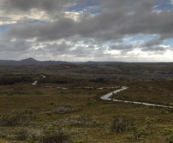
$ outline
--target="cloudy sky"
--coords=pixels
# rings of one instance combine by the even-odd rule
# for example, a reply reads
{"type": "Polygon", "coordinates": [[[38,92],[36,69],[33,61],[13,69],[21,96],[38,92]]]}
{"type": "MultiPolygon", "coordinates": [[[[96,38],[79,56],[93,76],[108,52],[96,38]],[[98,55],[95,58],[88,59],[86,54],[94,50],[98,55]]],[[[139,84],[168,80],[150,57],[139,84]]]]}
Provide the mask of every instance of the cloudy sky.
{"type": "Polygon", "coordinates": [[[173,62],[173,0],[0,0],[0,59],[11,59],[18,60],[32,57],[38,60],[86,61],[117,61],[140,62],[173,62]]]}

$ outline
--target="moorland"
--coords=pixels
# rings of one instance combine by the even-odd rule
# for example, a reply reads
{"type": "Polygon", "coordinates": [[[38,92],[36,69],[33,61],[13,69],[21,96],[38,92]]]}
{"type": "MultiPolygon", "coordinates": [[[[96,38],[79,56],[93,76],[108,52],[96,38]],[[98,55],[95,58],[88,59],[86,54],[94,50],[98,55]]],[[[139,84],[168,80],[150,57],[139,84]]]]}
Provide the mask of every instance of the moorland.
{"type": "Polygon", "coordinates": [[[113,95],[112,98],[115,99],[152,103],[173,106],[173,63],[132,63],[110,62],[97,62],[75,63],[61,63],[50,65],[39,64],[35,65],[31,64],[15,65],[0,65],[0,142],[17,143],[104,143],[169,143],[173,142],[173,108],[166,108],[113,102],[112,100],[108,101],[101,100],[100,97],[108,93],[119,89],[123,86],[127,86],[128,89],[113,95]],[[34,81],[38,82],[33,86],[34,81]]]}

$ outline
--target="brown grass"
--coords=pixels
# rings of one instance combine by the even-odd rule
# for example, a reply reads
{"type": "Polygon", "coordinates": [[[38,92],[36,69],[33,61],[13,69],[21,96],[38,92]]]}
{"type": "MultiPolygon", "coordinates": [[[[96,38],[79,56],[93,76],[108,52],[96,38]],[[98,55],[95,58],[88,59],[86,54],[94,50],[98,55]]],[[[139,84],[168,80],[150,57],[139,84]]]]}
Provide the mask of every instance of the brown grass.
{"type": "MultiPolygon", "coordinates": [[[[98,97],[113,90],[111,89],[98,90],[96,89],[74,89],[64,90],[53,88],[42,88],[42,86],[32,86],[29,84],[16,84],[11,86],[0,86],[0,90],[6,91],[13,90],[17,87],[21,87],[23,91],[32,93],[34,94],[24,94],[22,95],[16,94],[12,96],[0,94],[0,114],[8,113],[13,110],[30,109],[35,113],[37,117],[34,122],[30,123],[29,128],[35,130],[35,131],[44,130],[45,126],[59,128],[70,136],[69,142],[78,143],[78,142],[91,143],[127,143],[142,142],[157,143],[155,142],[164,143],[167,141],[173,133],[170,133],[166,135],[161,132],[165,132],[165,129],[173,129],[172,121],[173,117],[172,111],[164,108],[149,107],[140,105],[127,104],[121,103],[114,103],[100,100],[98,97]],[[116,117],[129,116],[133,116],[135,119],[135,123],[134,127],[122,132],[115,132],[111,130],[115,115],[116,117]],[[65,114],[53,114],[53,112],[61,107],[65,112],[65,114]],[[38,90],[43,94],[36,94],[38,90]],[[73,108],[81,110],[73,111],[73,108]],[[149,119],[153,119],[151,125],[149,119]],[[135,137],[139,135],[139,138],[135,137]]],[[[167,82],[151,82],[130,84],[129,89],[118,94],[117,97],[122,95],[124,99],[129,98],[127,99],[141,100],[141,96],[145,96],[144,100],[152,97],[152,101],[161,103],[166,102],[172,103],[172,81],[167,82]],[[160,87],[164,86],[163,91],[160,87]]],[[[16,126],[18,127],[0,127],[0,136],[6,140],[16,140],[15,135],[17,134],[18,128],[22,128],[26,129],[27,127],[16,126]]],[[[72,87],[72,85],[65,85],[67,88],[72,87]]],[[[103,85],[98,87],[106,86],[104,83],[103,85]]],[[[107,86],[112,86],[111,84],[107,84],[107,86]]],[[[60,86],[58,85],[51,84],[54,86],[60,86]]],[[[4,143],[4,140],[0,141],[4,143]]]]}

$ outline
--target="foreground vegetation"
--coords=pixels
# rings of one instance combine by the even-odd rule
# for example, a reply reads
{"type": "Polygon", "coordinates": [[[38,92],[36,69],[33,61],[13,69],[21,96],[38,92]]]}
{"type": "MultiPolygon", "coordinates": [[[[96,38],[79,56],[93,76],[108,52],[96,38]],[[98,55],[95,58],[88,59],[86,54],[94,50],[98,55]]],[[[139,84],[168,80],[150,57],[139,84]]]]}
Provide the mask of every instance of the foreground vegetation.
{"type": "Polygon", "coordinates": [[[162,104],[167,105],[172,105],[173,101],[173,96],[172,94],[173,80],[152,81],[141,81],[135,82],[110,80],[98,77],[99,78],[85,76],[81,77],[72,76],[48,75],[44,78],[38,74],[39,75],[28,75],[26,76],[13,74],[11,75],[1,75],[1,79],[5,79],[6,83],[7,83],[8,79],[15,82],[11,84],[1,84],[0,87],[0,142],[17,143],[132,143],[136,142],[143,143],[169,143],[173,142],[173,110],[159,107],[151,107],[140,105],[117,103],[110,101],[103,101],[99,98],[105,94],[125,85],[130,88],[113,96],[113,98],[125,100],[142,101],[162,104]],[[39,82],[34,87],[31,83],[35,81],[36,80],[39,82]]]}

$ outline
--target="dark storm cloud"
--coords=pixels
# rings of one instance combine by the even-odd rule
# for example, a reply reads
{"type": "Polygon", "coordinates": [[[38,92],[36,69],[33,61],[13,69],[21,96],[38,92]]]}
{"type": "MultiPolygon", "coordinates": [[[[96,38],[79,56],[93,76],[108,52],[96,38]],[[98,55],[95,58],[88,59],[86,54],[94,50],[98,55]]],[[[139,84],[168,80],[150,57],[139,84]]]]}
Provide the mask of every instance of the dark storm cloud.
{"type": "Polygon", "coordinates": [[[162,41],[159,39],[153,39],[149,41],[148,41],[143,44],[142,45],[142,46],[147,47],[151,47],[162,44],[162,41]]]}
{"type": "Polygon", "coordinates": [[[132,50],[134,46],[132,45],[125,45],[122,44],[118,45],[113,45],[108,48],[111,50],[132,50]]]}
{"type": "Polygon", "coordinates": [[[49,23],[49,22],[43,25],[44,24],[38,24],[40,23],[34,24],[28,24],[24,26],[20,27],[16,26],[17,27],[13,27],[4,35],[7,35],[9,37],[14,37],[23,39],[36,38],[41,41],[50,40],[55,40],[75,35],[72,32],[73,29],[72,28],[74,23],[75,22],[70,19],[65,19],[63,18],[57,22],[53,22],[49,23]]]}
{"type": "MultiPolygon", "coordinates": [[[[154,1],[150,0],[138,0],[140,1],[128,0],[118,1],[108,0],[103,3],[103,8],[107,8],[112,7],[110,8],[103,11],[98,15],[86,18],[86,19],[82,18],[77,22],[67,18],[62,18],[55,22],[48,22],[44,25],[40,24],[29,24],[23,27],[14,27],[10,29],[6,35],[21,38],[26,38],[26,39],[35,37],[39,40],[55,40],[72,36],[79,35],[83,37],[90,38],[88,37],[101,39],[106,41],[107,40],[119,39],[126,35],[145,34],[159,34],[163,38],[169,38],[173,36],[173,29],[172,27],[173,23],[172,14],[173,16],[173,11],[163,11],[159,13],[153,11],[154,1]]],[[[32,3],[27,5],[29,9],[34,2],[31,2],[32,3]]],[[[39,6],[37,4],[33,6],[39,6]]],[[[36,3],[41,3],[39,1],[36,3]]],[[[42,3],[46,2],[46,0],[42,3]]],[[[20,6],[23,7],[25,6],[20,6]]]]}
{"type": "Polygon", "coordinates": [[[165,48],[162,46],[160,46],[164,43],[159,39],[153,39],[149,41],[148,41],[143,44],[141,44],[141,50],[144,51],[157,51],[155,52],[161,51],[165,51],[165,48]]]}
{"type": "Polygon", "coordinates": [[[109,50],[115,50],[120,52],[119,55],[123,55],[122,56],[127,54],[129,52],[136,48],[136,46],[132,44],[130,45],[119,44],[117,45],[111,45],[109,48],[109,50]]]}
{"type": "Polygon", "coordinates": [[[165,50],[166,49],[158,45],[157,46],[149,47],[142,47],[141,50],[143,51],[147,51],[160,52],[158,51],[162,52],[160,51],[164,52],[165,50]]]}
{"type": "MultiPolygon", "coordinates": [[[[94,51],[94,46],[87,46],[87,47],[83,45],[79,46],[76,46],[75,43],[68,44],[64,43],[59,44],[53,43],[55,44],[46,44],[45,43],[44,48],[41,48],[37,50],[40,51],[40,50],[45,53],[50,53],[54,56],[67,54],[75,56],[80,56],[78,57],[85,56],[92,54],[94,51]]],[[[101,55],[103,52],[103,50],[98,50],[100,53],[101,55]]],[[[99,49],[101,49],[100,47],[99,49]]]]}
{"type": "Polygon", "coordinates": [[[25,51],[29,49],[30,47],[31,49],[31,45],[30,42],[28,42],[24,40],[9,41],[9,39],[1,39],[0,42],[0,48],[1,52],[4,51],[11,51],[15,52],[19,51],[22,52],[20,51],[25,51]]]}
{"type": "Polygon", "coordinates": [[[44,48],[38,50],[42,50],[47,52],[48,53],[52,53],[54,55],[60,55],[64,54],[69,53],[69,52],[73,46],[73,44],[68,45],[65,43],[58,44],[54,43],[55,44],[46,44],[45,43],[44,48]]]}
{"type": "Polygon", "coordinates": [[[5,0],[6,4],[6,6],[9,10],[11,7],[11,9],[15,9],[23,11],[28,11],[34,8],[37,9],[41,9],[47,11],[58,11],[63,8],[72,4],[74,4],[74,1],[76,0],[5,0]]]}

